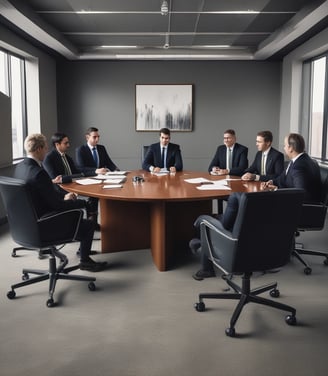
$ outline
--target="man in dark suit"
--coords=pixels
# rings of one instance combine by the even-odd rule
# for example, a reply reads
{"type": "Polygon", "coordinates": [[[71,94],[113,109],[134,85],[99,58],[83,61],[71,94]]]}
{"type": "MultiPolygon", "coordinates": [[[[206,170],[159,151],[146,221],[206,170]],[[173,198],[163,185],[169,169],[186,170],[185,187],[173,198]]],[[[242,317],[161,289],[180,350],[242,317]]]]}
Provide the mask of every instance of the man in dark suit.
{"type": "Polygon", "coordinates": [[[280,152],[272,147],[273,136],[271,131],[262,131],[258,133],[256,139],[256,144],[258,151],[255,157],[254,161],[250,167],[246,169],[244,174],[242,175],[242,179],[248,181],[267,181],[275,178],[283,172],[284,168],[284,155],[280,152]]]}
{"type": "Polygon", "coordinates": [[[232,175],[241,176],[245,170],[248,166],[248,148],[236,142],[236,135],[234,130],[229,129],[224,132],[224,145],[220,145],[217,149],[215,154],[209,166],[208,170],[211,174],[218,175],[232,175]]]}
{"type": "MultiPolygon", "coordinates": [[[[112,160],[109,156],[104,146],[98,144],[100,136],[98,128],[93,127],[89,127],[86,132],[86,139],[87,143],[77,148],[76,153],[76,158],[77,164],[79,169],[83,170],[88,169],[94,169],[102,172],[100,173],[104,173],[107,171],[118,171],[119,169],[112,160]]],[[[100,231],[100,226],[97,221],[98,213],[98,198],[90,198],[89,202],[90,202],[91,207],[95,209],[94,213],[90,213],[90,217],[92,218],[95,223],[95,229],[100,231]]]]}
{"type": "Polygon", "coordinates": [[[69,137],[64,133],[58,132],[53,135],[51,139],[53,147],[51,151],[47,153],[42,164],[48,173],[51,178],[55,180],[56,183],[70,183],[74,177],[85,176],[95,176],[98,174],[105,174],[108,170],[104,168],[94,169],[96,168],[78,168],[75,163],[73,159],[67,153],[70,146],[69,137]]]}
{"type": "Polygon", "coordinates": [[[76,153],[76,158],[77,164],[80,169],[91,168],[97,169],[102,168],[112,171],[118,171],[119,169],[109,156],[106,150],[105,146],[98,144],[100,136],[98,128],[93,127],[89,127],[86,132],[86,139],[87,143],[77,148],[76,153]]]}
{"type": "MultiPolygon", "coordinates": [[[[39,218],[50,212],[56,212],[85,207],[85,201],[78,199],[74,193],[67,193],[56,190],[52,181],[47,172],[42,167],[42,162],[48,150],[46,139],[44,135],[40,134],[32,134],[25,139],[24,146],[27,153],[27,158],[17,165],[15,171],[15,177],[24,180],[30,188],[34,207],[39,218]]],[[[102,270],[107,263],[99,263],[90,258],[90,253],[94,231],[94,226],[92,221],[83,219],[80,224],[78,231],[77,238],[80,242],[80,269],[95,272],[102,270]]]]}
{"type": "MultiPolygon", "coordinates": [[[[309,155],[305,153],[305,143],[304,138],[299,134],[291,133],[284,139],[284,149],[285,153],[291,162],[285,170],[276,178],[262,183],[260,187],[264,190],[274,190],[280,188],[299,188],[305,190],[304,202],[319,202],[321,197],[322,184],[320,174],[320,170],[318,164],[309,155]]],[[[191,240],[190,245],[193,252],[201,251],[201,269],[192,275],[194,279],[199,280],[215,276],[215,274],[212,262],[208,259],[208,255],[200,250],[200,240],[196,238],[191,240]]],[[[226,209],[223,215],[220,219],[224,227],[231,230],[234,224],[238,211],[241,194],[238,192],[231,195],[228,200],[226,209]]],[[[195,221],[196,228],[199,224],[201,217],[195,221]]],[[[266,212],[264,207],[264,215],[270,215],[266,212]]]]}
{"type": "Polygon", "coordinates": [[[183,164],[181,155],[180,146],[176,144],[170,142],[170,130],[167,128],[161,128],[160,133],[159,142],[151,145],[149,147],[142,164],[142,168],[147,171],[154,172],[158,172],[162,169],[166,169],[171,172],[182,171],[183,167],[183,164]]]}
{"type": "MultiPolygon", "coordinates": [[[[48,153],[46,155],[43,162],[43,166],[55,184],[55,186],[58,190],[67,192],[62,188],[57,184],[72,182],[73,177],[84,176],[95,176],[98,174],[105,174],[108,170],[104,168],[95,169],[94,167],[78,168],[75,164],[73,159],[67,154],[70,144],[68,137],[65,133],[58,132],[53,135],[51,141],[52,141],[53,149],[48,153]]],[[[97,212],[98,201],[93,198],[88,198],[87,203],[87,217],[93,219],[93,215],[97,212]]],[[[99,230],[96,225],[96,230],[99,230]]]]}
{"type": "Polygon", "coordinates": [[[305,195],[304,202],[309,203],[315,203],[320,201],[322,192],[322,185],[319,166],[317,162],[308,155],[305,151],[305,143],[304,139],[300,134],[294,133],[290,133],[284,140],[284,150],[290,162],[286,170],[282,172],[279,176],[262,184],[262,189],[268,189],[270,190],[280,188],[301,188],[305,190],[305,195]]]}

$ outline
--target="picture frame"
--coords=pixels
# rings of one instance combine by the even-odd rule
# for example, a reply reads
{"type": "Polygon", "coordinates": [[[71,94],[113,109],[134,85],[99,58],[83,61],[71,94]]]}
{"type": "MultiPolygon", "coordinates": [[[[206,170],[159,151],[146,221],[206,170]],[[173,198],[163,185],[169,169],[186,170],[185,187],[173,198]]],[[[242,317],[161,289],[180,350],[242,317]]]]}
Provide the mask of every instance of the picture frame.
{"type": "Polygon", "coordinates": [[[193,84],[135,84],[135,121],[136,131],[157,131],[162,128],[167,128],[172,131],[187,132],[192,131],[193,84]]]}

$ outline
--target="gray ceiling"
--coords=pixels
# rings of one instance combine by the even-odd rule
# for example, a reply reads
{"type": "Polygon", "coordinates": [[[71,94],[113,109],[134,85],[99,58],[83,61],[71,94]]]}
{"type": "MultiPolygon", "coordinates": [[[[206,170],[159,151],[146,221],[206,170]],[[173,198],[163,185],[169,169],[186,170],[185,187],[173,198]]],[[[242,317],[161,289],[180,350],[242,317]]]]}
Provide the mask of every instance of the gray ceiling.
{"type": "Polygon", "coordinates": [[[306,40],[328,26],[328,0],[171,0],[167,0],[169,11],[167,15],[161,15],[162,0],[0,0],[0,22],[17,32],[22,33],[31,40],[71,60],[92,59],[139,59],[220,60],[225,59],[252,60],[279,59],[306,40]]]}

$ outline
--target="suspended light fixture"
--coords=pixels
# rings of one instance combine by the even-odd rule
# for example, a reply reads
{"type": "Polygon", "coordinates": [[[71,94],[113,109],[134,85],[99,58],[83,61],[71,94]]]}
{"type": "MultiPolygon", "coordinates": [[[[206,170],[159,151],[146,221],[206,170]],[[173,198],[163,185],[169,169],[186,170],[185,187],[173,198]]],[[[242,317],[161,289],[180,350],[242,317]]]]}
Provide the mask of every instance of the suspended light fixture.
{"type": "Polygon", "coordinates": [[[165,16],[168,14],[169,10],[168,6],[168,2],[165,0],[163,0],[161,7],[161,14],[165,16]]]}

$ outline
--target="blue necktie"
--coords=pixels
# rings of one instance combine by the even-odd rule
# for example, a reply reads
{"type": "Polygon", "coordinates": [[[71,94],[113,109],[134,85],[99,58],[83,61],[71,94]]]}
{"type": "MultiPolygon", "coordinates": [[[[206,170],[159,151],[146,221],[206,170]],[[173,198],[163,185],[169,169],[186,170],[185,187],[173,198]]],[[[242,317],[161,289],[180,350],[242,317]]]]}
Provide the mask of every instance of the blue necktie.
{"type": "Polygon", "coordinates": [[[93,157],[96,165],[97,168],[98,166],[98,157],[96,147],[93,147],[92,150],[93,157]]]}

